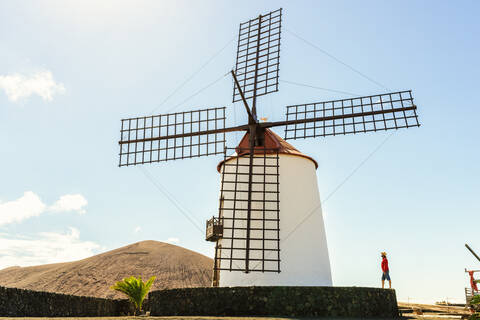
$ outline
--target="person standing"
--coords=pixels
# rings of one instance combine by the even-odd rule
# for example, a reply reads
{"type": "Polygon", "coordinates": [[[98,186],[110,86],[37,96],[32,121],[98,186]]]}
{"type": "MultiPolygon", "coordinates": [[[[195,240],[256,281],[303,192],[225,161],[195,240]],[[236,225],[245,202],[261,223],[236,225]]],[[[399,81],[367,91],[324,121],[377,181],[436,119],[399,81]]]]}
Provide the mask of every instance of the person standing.
{"type": "Polygon", "coordinates": [[[386,252],[381,252],[382,262],[381,261],[382,277],[382,288],[384,288],[385,279],[386,281],[387,279],[389,283],[389,287],[391,290],[391,279],[389,273],[389,271],[388,260],[386,256],[386,252]]]}

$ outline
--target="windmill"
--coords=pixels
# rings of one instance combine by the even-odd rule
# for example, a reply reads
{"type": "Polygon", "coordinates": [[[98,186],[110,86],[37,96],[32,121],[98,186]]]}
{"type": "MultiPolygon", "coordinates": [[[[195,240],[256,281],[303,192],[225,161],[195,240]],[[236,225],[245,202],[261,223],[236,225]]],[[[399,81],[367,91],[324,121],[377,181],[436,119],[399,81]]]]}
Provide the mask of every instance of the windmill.
{"type": "Polygon", "coordinates": [[[222,154],[224,158],[217,167],[221,177],[218,215],[206,222],[206,240],[216,242],[213,271],[213,286],[260,285],[332,285],[331,273],[316,176],[317,163],[310,157],[301,153],[285,140],[290,140],[381,131],[419,126],[416,110],[411,91],[403,91],[367,96],[286,106],[286,120],[270,122],[257,119],[257,98],[278,91],[282,8],[240,24],[235,68],[230,72],[234,80],[233,102],[241,101],[248,116],[248,124],[226,127],[226,108],[222,107],[125,119],[121,121],[120,157],[119,166],[126,166],[222,154]],[[226,132],[242,131],[246,133],[236,148],[226,148],[226,132]],[[285,129],[283,139],[270,129],[279,127],[285,129]]]}

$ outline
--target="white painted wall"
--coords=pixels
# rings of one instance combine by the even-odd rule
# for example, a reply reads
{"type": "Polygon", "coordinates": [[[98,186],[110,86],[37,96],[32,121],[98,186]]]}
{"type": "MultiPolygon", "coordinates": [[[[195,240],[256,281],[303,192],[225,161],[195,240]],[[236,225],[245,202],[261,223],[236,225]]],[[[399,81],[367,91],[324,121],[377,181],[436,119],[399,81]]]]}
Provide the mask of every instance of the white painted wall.
{"type": "MultiPolygon", "coordinates": [[[[280,182],[280,273],[264,272],[254,272],[246,273],[239,271],[229,271],[221,270],[220,275],[220,286],[224,287],[233,286],[326,286],[332,286],[330,265],[317,181],[315,164],[310,160],[299,156],[284,154],[280,154],[279,164],[280,182]]],[[[245,250],[233,250],[233,256],[243,258],[245,250]]],[[[263,236],[262,231],[251,231],[251,238],[259,238],[263,236]]],[[[261,269],[261,263],[251,261],[250,269],[261,269]]],[[[235,247],[245,247],[246,241],[236,240],[235,247]]],[[[229,257],[232,251],[222,249],[222,257],[229,257]]],[[[273,248],[277,245],[275,241],[266,242],[266,247],[273,248]]],[[[218,243],[224,246],[230,246],[229,240],[223,239],[218,243]]],[[[239,159],[241,164],[248,164],[248,156],[239,159]]],[[[250,257],[261,257],[261,252],[251,252],[250,257]]],[[[233,266],[244,267],[244,261],[234,262],[233,266]]],[[[229,268],[229,261],[222,261],[222,268],[229,268]]],[[[229,172],[235,171],[235,167],[223,167],[229,172]]],[[[225,210],[223,216],[231,216],[231,211],[225,210]]],[[[248,172],[248,167],[238,167],[244,172],[248,172]]],[[[226,163],[234,163],[236,159],[230,159],[226,163]]],[[[275,168],[268,168],[267,172],[274,172],[275,168]]],[[[247,222],[236,222],[245,227],[247,222]]],[[[248,179],[248,175],[244,177],[237,176],[241,179],[248,179]]],[[[248,185],[240,186],[245,191],[248,185]]],[[[272,253],[266,253],[266,258],[272,253]]],[[[223,203],[227,207],[231,204],[223,203]]],[[[237,206],[243,204],[237,202],[237,206]]],[[[240,233],[235,236],[242,236],[240,233]]]]}

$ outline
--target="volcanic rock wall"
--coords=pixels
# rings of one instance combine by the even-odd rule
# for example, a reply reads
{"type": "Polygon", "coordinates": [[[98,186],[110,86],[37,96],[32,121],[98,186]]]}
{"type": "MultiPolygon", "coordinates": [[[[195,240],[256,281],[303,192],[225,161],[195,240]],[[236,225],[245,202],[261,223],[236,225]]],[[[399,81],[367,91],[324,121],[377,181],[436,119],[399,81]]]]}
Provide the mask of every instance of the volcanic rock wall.
{"type": "Polygon", "coordinates": [[[301,316],[366,318],[370,317],[387,318],[398,318],[398,310],[395,291],[387,289],[352,287],[230,287],[214,288],[193,288],[164,290],[151,292],[149,295],[151,315],[160,316],[262,316],[287,316],[296,317],[301,316]]]}
{"type": "Polygon", "coordinates": [[[113,316],[127,315],[132,313],[130,303],[126,300],[118,300],[79,296],[52,293],[12,288],[0,287],[0,316],[19,317],[54,317],[113,316]]]}

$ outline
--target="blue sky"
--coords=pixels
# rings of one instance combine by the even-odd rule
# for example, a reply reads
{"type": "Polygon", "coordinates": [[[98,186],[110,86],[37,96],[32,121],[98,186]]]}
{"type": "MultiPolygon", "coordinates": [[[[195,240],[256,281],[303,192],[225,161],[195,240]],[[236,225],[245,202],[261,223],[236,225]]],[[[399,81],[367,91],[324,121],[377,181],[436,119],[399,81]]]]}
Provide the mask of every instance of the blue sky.
{"type": "MultiPolygon", "coordinates": [[[[0,1],[0,237],[0,266],[36,264],[77,259],[145,239],[168,241],[211,256],[214,245],[203,240],[204,220],[216,214],[219,178],[215,169],[219,156],[126,168],[117,167],[120,118],[227,105],[228,125],[241,124],[245,117],[242,104],[231,104],[232,78],[224,75],[233,67],[238,23],[282,6],[284,10],[279,92],[259,99],[259,114],[273,120],[283,120],[286,105],[350,97],[342,94],[292,85],[288,81],[366,95],[385,92],[384,88],[372,83],[296,37],[295,33],[393,91],[413,89],[422,127],[383,133],[320,138],[294,142],[295,147],[319,161],[318,180],[323,205],[334,284],[342,286],[379,286],[379,251],[389,252],[392,279],[400,300],[430,301],[448,298],[462,298],[466,279],[464,268],[479,268],[479,264],[463,246],[466,242],[479,252],[478,228],[480,180],[478,139],[480,54],[478,13],[480,5],[478,1],[330,1],[129,1],[0,1]],[[215,84],[184,102],[188,97],[218,79],[215,84]]],[[[242,135],[229,135],[229,146],[234,146],[242,135]]]]}

